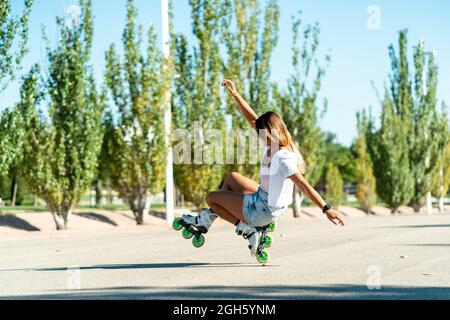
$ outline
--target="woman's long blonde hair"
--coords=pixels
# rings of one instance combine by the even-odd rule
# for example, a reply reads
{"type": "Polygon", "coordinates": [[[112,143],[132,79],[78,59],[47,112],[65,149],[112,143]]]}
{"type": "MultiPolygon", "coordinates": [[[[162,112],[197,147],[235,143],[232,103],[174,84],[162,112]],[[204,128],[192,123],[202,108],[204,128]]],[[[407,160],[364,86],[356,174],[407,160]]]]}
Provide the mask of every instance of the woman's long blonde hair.
{"type": "Polygon", "coordinates": [[[303,157],[292,138],[291,134],[289,132],[285,123],[282,118],[278,113],[274,112],[267,112],[256,120],[255,124],[257,131],[264,130],[266,136],[268,140],[267,142],[269,146],[274,142],[278,141],[279,148],[288,147],[294,152],[298,155],[298,166],[302,175],[306,174],[306,165],[305,161],[303,157]]]}

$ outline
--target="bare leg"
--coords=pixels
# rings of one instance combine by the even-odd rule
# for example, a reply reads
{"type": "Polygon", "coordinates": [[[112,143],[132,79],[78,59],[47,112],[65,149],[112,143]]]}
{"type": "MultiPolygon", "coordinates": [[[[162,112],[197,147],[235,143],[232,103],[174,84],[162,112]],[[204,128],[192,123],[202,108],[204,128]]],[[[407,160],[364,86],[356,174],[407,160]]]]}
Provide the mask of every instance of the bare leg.
{"type": "Polygon", "coordinates": [[[231,191],[240,193],[245,194],[250,194],[258,192],[259,185],[258,183],[235,172],[233,172],[228,175],[223,184],[221,190],[224,191],[231,191]]]}
{"type": "Polygon", "coordinates": [[[206,201],[210,207],[218,216],[234,225],[235,225],[240,221],[246,222],[242,210],[243,206],[244,194],[236,192],[230,191],[217,191],[207,194],[206,201]]]}

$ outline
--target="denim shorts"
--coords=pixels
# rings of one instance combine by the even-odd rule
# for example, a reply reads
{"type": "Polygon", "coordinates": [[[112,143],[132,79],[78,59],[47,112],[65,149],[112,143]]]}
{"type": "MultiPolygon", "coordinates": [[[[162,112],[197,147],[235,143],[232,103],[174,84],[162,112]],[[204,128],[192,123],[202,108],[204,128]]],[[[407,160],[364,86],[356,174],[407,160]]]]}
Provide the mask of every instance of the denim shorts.
{"type": "Polygon", "coordinates": [[[266,226],[274,222],[279,218],[287,211],[288,207],[278,208],[269,207],[268,202],[268,195],[263,189],[259,188],[257,192],[253,194],[245,195],[243,203],[243,214],[245,219],[249,225],[257,227],[261,227],[266,226]]]}

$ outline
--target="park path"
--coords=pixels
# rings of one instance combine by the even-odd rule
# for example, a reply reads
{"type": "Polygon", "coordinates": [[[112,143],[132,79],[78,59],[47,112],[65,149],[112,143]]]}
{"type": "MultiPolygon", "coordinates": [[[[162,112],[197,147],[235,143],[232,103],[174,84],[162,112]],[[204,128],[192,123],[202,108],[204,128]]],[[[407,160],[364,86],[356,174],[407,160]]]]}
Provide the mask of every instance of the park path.
{"type": "Polygon", "coordinates": [[[274,234],[276,244],[271,248],[272,262],[267,266],[260,266],[249,254],[245,240],[234,235],[232,227],[223,223],[216,224],[208,235],[205,246],[197,250],[178,233],[163,225],[111,232],[56,235],[45,237],[0,240],[0,298],[80,299],[130,299],[227,298],[354,299],[414,299],[450,299],[450,215],[407,215],[387,217],[376,216],[347,219],[347,226],[343,228],[335,227],[323,219],[284,219],[274,234]],[[368,290],[367,283],[376,287],[381,284],[381,289],[368,290]]]}

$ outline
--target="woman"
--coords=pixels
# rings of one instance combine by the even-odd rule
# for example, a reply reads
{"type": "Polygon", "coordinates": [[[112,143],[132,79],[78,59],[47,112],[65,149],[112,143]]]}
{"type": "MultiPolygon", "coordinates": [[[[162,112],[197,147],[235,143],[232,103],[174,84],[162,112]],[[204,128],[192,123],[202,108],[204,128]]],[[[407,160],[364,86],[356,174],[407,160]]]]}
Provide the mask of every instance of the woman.
{"type": "Polygon", "coordinates": [[[331,208],[309,184],[304,177],[306,166],[303,158],[294,143],[283,120],[277,113],[269,112],[259,117],[243,98],[239,95],[233,82],[229,80],[224,80],[221,85],[226,88],[235,99],[243,115],[253,128],[257,130],[267,146],[267,150],[261,165],[260,184],[237,173],[232,173],[228,175],[220,191],[212,192],[207,195],[206,201],[210,208],[202,210],[199,216],[195,217],[187,215],[182,217],[185,221],[201,229],[206,233],[218,216],[236,226],[236,233],[248,239],[251,255],[255,257],[258,244],[258,233],[255,227],[265,226],[275,221],[287,212],[289,206],[292,202],[294,184],[316,204],[320,207],[329,220],[336,225],[344,226],[343,218],[339,212],[331,208]]]}

